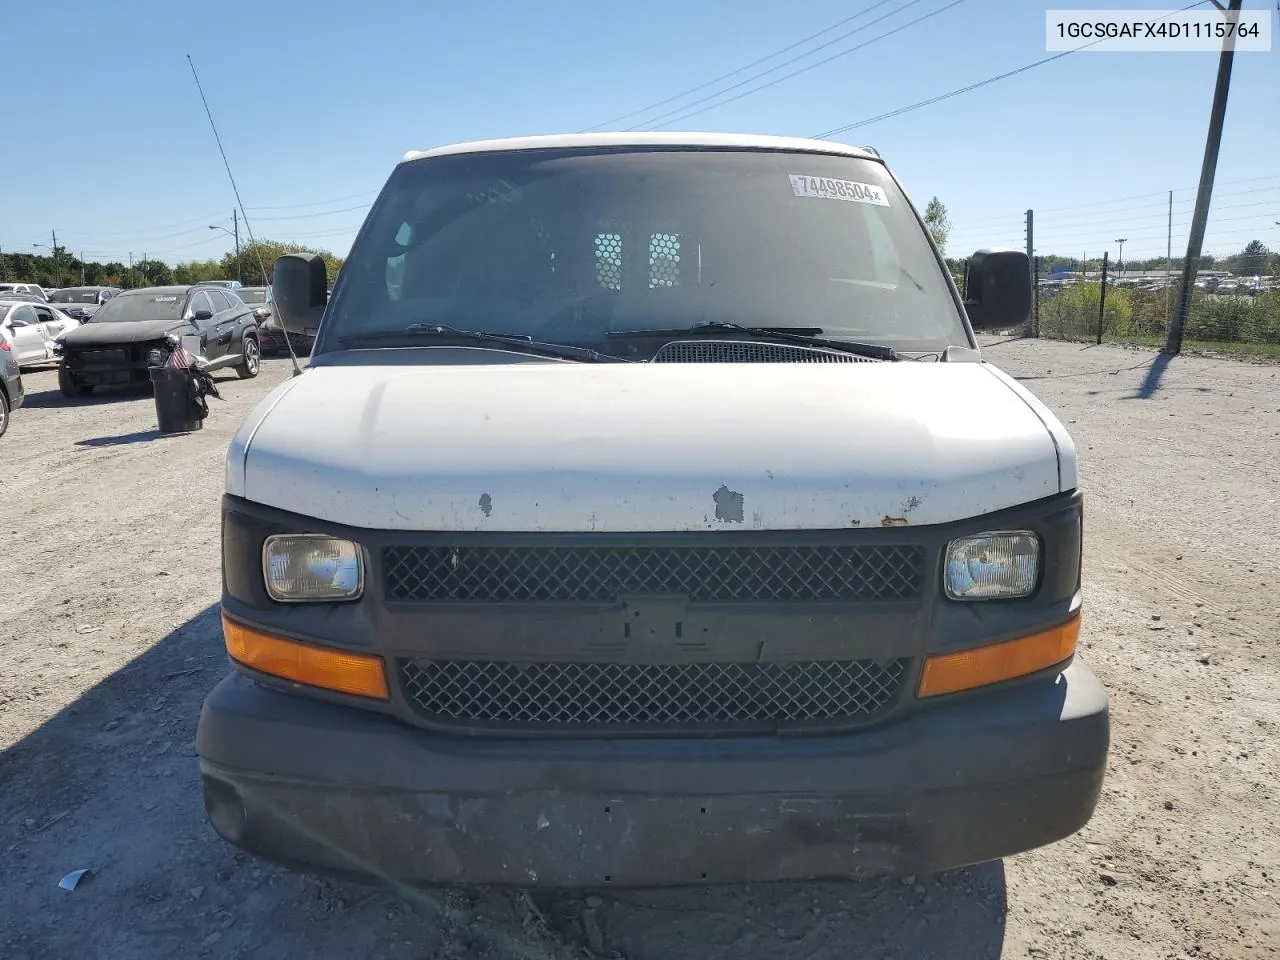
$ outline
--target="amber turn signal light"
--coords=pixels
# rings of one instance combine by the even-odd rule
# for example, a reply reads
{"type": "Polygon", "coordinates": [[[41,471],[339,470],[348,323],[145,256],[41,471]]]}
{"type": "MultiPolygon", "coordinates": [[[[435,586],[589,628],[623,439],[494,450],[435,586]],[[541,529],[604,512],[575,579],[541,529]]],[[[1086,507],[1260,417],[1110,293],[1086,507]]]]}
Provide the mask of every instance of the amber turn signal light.
{"type": "Polygon", "coordinates": [[[336,692],[384,700],[389,698],[382,658],[306,644],[261,632],[229,620],[224,613],[222,619],[226,649],[233,660],[263,673],[336,692]]]}
{"type": "Polygon", "coordinates": [[[1078,612],[1066,622],[1056,627],[1014,640],[926,658],[918,692],[919,697],[929,697],[972,689],[1027,675],[1063,662],[1071,656],[1077,645],[1081,618],[1078,612]]]}

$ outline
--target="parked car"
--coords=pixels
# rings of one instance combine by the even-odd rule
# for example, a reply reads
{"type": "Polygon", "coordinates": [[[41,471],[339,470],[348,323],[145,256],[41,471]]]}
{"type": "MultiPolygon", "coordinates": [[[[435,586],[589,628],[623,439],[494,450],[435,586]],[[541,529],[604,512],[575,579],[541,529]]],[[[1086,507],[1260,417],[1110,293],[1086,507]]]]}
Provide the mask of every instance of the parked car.
{"type": "Polygon", "coordinates": [[[10,343],[5,337],[0,336],[0,438],[4,435],[8,428],[12,412],[22,406],[24,399],[24,389],[20,367],[10,343]]]}
{"type": "Polygon", "coordinates": [[[238,280],[209,280],[200,282],[205,285],[217,286],[235,290],[242,289],[242,283],[238,280]]]}
{"type": "Polygon", "coordinates": [[[121,288],[102,286],[85,286],[83,287],[64,288],[49,294],[49,302],[56,305],[67,314],[83,322],[88,320],[99,307],[112,297],[121,292],[121,288]]]}
{"type": "Polygon", "coordinates": [[[0,337],[6,340],[12,349],[12,354],[21,367],[57,361],[56,342],[58,337],[80,326],[80,322],[51,305],[38,302],[0,298],[0,337]]]}
{"type": "Polygon", "coordinates": [[[267,356],[289,353],[289,344],[285,339],[292,343],[293,353],[301,355],[309,352],[314,342],[314,337],[301,334],[286,334],[276,317],[270,287],[242,287],[235,292],[252,307],[259,324],[259,332],[263,354],[267,356]]]}
{"type": "Polygon", "coordinates": [[[969,257],[964,302],[918,212],[878,152],[823,141],[713,134],[628,133],[487,141],[406,154],[361,226],[329,301],[322,258],[289,254],[276,262],[271,288],[286,330],[319,329],[309,368],[263,399],[230,442],[224,464],[221,622],[233,672],[206,697],[196,736],[206,811],[219,835],[256,855],[319,870],[359,871],[388,881],[557,887],[659,886],[931,872],[1000,858],[1069,837],[1093,816],[1109,753],[1108,694],[1077,652],[1081,613],[1082,498],[1072,437],[1038,398],[983,357],[973,330],[1021,326],[1032,308],[1031,264],[1023,251],[984,248],[969,257]]]}
{"type": "Polygon", "coordinates": [[[11,293],[23,293],[35,295],[40,301],[44,302],[48,301],[47,293],[40,285],[32,283],[18,282],[0,282],[0,297],[4,296],[11,293]]]}
{"type": "Polygon", "coordinates": [[[243,379],[258,375],[261,350],[252,310],[230,291],[204,285],[143,288],[123,291],[100,306],[91,323],[84,324],[59,339],[60,356],[59,385],[64,396],[88,395],[98,385],[150,383],[150,368],[164,365],[175,346],[187,335],[199,336],[199,355],[211,371],[232,365],[243,379]]]}

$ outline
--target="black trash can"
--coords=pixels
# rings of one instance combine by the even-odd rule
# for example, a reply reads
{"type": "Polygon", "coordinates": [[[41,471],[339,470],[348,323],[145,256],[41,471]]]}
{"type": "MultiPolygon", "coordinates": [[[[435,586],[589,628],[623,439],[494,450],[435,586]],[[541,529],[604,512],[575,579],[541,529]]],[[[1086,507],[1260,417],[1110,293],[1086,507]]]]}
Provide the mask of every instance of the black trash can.
{"type": "Polygon", "coordinates": [[[190,370],[166,366],[150,368],[150,376],[153,387],[158,429],[161,434],[188,432],[203,428],[203,412],[195,396],[193,380],[190,370]]]}

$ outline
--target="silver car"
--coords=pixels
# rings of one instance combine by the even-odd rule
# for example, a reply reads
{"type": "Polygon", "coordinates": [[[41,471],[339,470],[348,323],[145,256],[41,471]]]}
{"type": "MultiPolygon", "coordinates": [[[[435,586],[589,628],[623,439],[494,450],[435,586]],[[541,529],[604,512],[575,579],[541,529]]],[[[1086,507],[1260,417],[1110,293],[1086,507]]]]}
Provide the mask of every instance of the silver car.
{"type": "Polygon", "coordinates": [[[24,390],[20,370],[14,351],[7,340],[0,338],[0,438],[6,432],[12,411],[21,406],[24,399],[24,390]]]}

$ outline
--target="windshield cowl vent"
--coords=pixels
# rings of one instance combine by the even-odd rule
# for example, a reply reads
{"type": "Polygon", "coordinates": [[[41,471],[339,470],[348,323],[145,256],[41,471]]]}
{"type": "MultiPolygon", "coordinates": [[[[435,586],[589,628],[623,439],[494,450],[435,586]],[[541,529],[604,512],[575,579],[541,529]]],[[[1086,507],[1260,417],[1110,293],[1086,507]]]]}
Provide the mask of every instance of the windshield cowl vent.
{"type": "Polygon", "coordinates": [[[732,363],[863,363],[882,362],[877,359],[858,355],[802,346],[782,345],[752,340],[677,340],[666,344],[654,355],[652,362],[699,363],[715,362],[732,363]]]}

